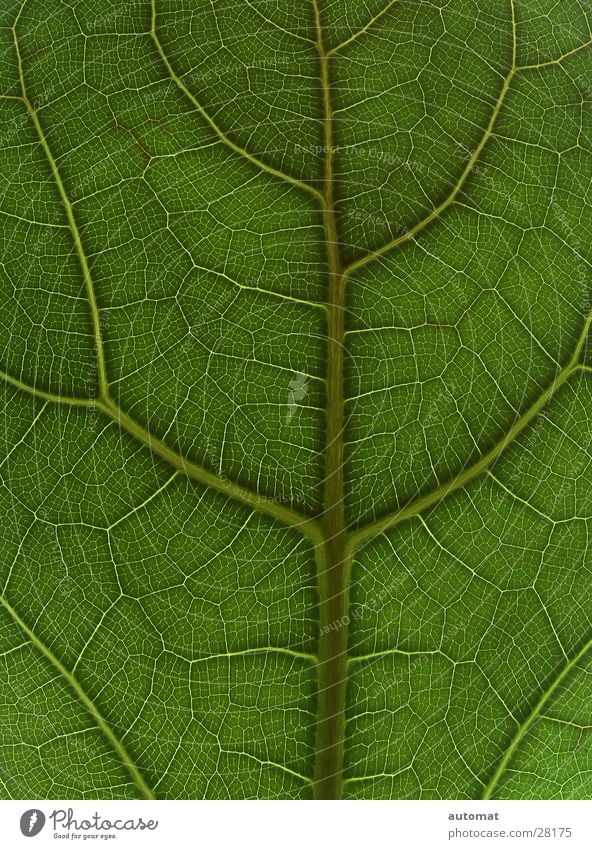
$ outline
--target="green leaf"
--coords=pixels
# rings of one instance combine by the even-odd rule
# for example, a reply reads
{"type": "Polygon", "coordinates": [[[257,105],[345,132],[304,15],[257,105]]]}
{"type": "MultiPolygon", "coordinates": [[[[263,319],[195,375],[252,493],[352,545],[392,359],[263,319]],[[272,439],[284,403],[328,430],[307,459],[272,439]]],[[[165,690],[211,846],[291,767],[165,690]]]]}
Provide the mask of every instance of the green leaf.
{"type": "Polygon", "coordinates": [[[0,11],[0,141],[2,448],[0,794],[5,798],[589,798],[592,787],[592,612],[589,525],[592,517],[591,366],[587,364],[592,224],[591,14],[580,0],[365,0],[237,0],[233,3],[168,0],[5,0],[0,11]]]}

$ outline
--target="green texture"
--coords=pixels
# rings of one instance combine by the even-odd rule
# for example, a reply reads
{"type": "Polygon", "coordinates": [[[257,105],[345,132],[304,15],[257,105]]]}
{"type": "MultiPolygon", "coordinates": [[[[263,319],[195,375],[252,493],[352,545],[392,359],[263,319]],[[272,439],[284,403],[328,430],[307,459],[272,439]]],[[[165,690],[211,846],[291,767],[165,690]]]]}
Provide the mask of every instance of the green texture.
{"type": "Polygon", "coordinates": [[[592,545],[592,387],[587,344],[592,315],[592,11],[578,0],[5,0],[0,5],[1,422],[0,797],[7,798],[456,798],[589,798],[592,791],[592,545]]]}

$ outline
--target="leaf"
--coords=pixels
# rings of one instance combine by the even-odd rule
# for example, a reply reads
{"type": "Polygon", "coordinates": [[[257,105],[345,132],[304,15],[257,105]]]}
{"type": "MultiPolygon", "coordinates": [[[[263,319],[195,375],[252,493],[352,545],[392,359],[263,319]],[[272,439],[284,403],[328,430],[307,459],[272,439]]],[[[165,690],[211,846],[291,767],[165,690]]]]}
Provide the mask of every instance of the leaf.
{"type": "Polygon", "coordinates": [[[176,0],[73,0],[69,3],[10,0],[0,10],[2,293],[2,668],[0,775],[3,798],[589,798],[592,785],[592,750],[589,743],[592,658],[589,525],[592,512],[591,388],[586,349],[590,320],[592,165],[590,13],[579,0],[447,0],[294,0],[180,3],[176,0]]]}

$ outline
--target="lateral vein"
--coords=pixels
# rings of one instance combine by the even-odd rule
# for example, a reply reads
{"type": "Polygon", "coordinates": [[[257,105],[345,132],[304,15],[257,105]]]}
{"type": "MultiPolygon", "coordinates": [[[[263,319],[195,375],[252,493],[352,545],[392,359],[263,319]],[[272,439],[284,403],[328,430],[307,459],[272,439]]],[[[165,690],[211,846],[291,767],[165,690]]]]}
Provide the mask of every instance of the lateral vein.
{"type": "Polygon", "coordinates": [[[266,514],[280,521],[284,524],[298,529],[317,544],[320,534],[317,521],[306,516],[291,508],[267,498],[224,477],[210,471],[185,457],[167,445],[125,412],[110,399],[96,401],[96,407],[104,412],[118,425],[155,454],[187,476],[215,490],[248,506],[254,511],[266,514]]]}
{"type": "Polygon", "coordinates": [[[27,384],[19,379],[12,376],[4,371],[0,370],[0,379],[38,399],[60,404],[72,406],[93,407],[96,403],[93,399],[72,397],[49,392],[27,384]]]}
{"type": "Polygon", "coordinates": [[[57,187],[66,215],[85,283],[86,291],[90,309],[98,363],[98,375],[99,387],[101,394],[106,395],[108,391],[108,383],[104,350],[101,332],[100,318],[93,281],[71,202],[66,191],[58,166],[49,146],[46,136],[38,118],[37,113],[28,96],[19,44],[16,30],[19,17],[26,5],[26,0],[22,5],[12,30],[17,60],[19,77],[23,99],[34,126],[42,148],[45,154],[57,187]]]}
{"type": "Polygon", "coordinates": [[[414,238],[434,221],[449,207],[453,204],[473,170],[487,143],[491,137],[503,104],[517,70],[516,61],[516,29],[513,3],[512,5],[512,22],[513,26],[512,59],[511,67],[504,79],[485,131],[478,144],[469,157],[466,165],[461,175],[446,198],[434,210],[413,226],[399,236],[376,249],[349,263],[344,270],[344,274],[348,276],[367,265],[371,262],[414,238]]]}
{"type": "Polygon", "coordinates": [[[535,722],[541,715],[544,708],[568,675],[587,654],[592,647],[592,639],[589,639],[576,655],[567,662],[541,696],[527,717],[519,726],[510,744],[506,750],[486,787],[482,798],[486,800],[491,799],[497,787],[511,760],[523,739],[535,722]]]}
{"type": "Polygon", "coordinates": [[[100,410],[109,416],[114,422],[157,455],[190,478],[197,480],[205,485],[247,505],[254,511],[271,516],[286,525],[293,527],[318,544],[321,537],[320,525],[317,520],[306,516],[286,506],[279,504],[216,474],[187,459],[151,434],[110,399],[88,399],[63,396],[45,391],[29,385],[0,370],[0,379],[37,399],[67,406],[83,407],[92,410],[100,410]]]}
{"type": "Polygon", "coordinates": [[[220,141],[233,151],[263,171],[283,181],[291,184],[314,196],[317,200],[321,200],[321,193],[313,186],[287,173],[273,167],[231,140],[206,110],[175,71],[169,60],[157,33],[156,24],[157,13],[156,6],[156,0],[151,0],[152,8],[152,18],[150,35],[161,59],[171,79],[193,105],[218,137],[220,141]]]}
{"type": "Polygon", "coordinates": [[[0,603],[18,626],[27,636],[30,641],[60,674],[66,681],[86,710],[96,722],[99,728],[114,750],[118,758],[127,771],[143,797],[147,799],[155,799],[155,795],[141,774],[140,770],[133,760],[124,744],[116,734],[100,711],[71,671],[67,669],[51,650],[34,632],[24,621],[10,604],[4,596],[0,596],[0,603]]]}
{"type": "Polygon", "coordinates": [[[348,39],[327,51],[327,55],[331,56],[335,54],[340,50],[353,42],[368,31],[379,19],[383,17],[398,0],[390,0],[382,9],[369,20],[367,24],[352,34],[348,39]]]}
{"type": "Polygon", "coordinates": [[[520,415],[509,430],[496,444],[477,461],[450,480],[428,493],[413,501],[403,508],[357,529],[350,534],[350,543],[354,549],[364,542],[386,531],[404,521],[424,511],[458,489],[466,486],[469,482],[488,469],[498,458],[516,439],[542,410],[559,389],[576,373],[583,369],[579,360],[586,341],[592,320],[592,313],[586,320],[574,352],[568,363],[558,374],[527,410],[520,415]]]}

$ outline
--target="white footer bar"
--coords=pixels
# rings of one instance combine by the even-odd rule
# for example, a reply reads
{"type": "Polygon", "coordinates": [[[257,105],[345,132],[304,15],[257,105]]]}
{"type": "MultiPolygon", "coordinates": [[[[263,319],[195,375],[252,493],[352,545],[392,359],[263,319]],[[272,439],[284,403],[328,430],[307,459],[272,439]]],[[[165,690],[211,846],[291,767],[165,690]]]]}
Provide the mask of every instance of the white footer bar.
{"type": "Polygon", "coordinates": [[[438,801],[312,802],[269,801],[29,801],[0,801],[0,847],[4,848],[84,845],[99,846],[181,849],[192,847],[226,849],[316,849],[320,847],[338,847],[342,849],[412,849],[419,847],[459,849],[539,847],[543,849],[592,849],[592,801],[518,801],[494,802],[438,801]]]}

